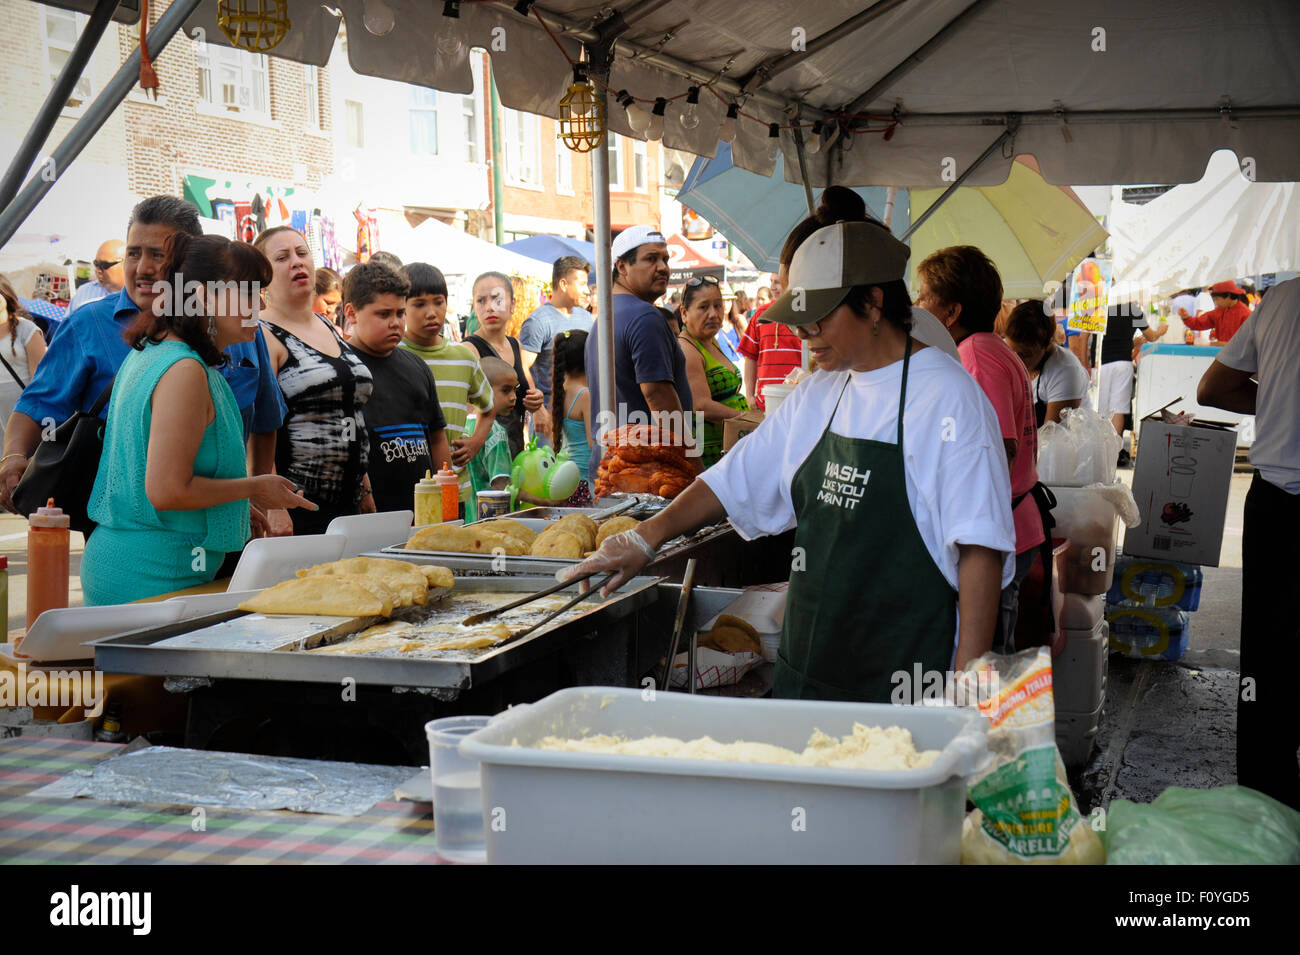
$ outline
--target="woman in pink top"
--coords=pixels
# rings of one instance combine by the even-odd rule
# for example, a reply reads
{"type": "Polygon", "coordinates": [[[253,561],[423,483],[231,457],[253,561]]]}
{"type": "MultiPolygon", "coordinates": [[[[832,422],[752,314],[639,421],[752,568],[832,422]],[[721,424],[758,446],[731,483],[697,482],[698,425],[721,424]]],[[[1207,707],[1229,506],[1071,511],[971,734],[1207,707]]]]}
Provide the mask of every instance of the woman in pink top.
{"type": "Polygon", "coordinates": [[[1003,653],[1017,649],[1014,642],[1020,586],[1047,537],[1044,516],[1040,510],[1040,495],[1031,494],[1039,484],[1036,470],[1037,432],[1030,381],[1022,361],[993,331],[1001,306],[1002,284],[995,266],[980,249],[970,246],[957,246],[938,251],[923,261],[917,268],[918,293],[917,304],[939,318],[956,342],[963,366],[975,378],[996,412],[1009,464],[1017,551],[1016,575],[1002,593],[1000,631],[993,647],[1003,653]]]}

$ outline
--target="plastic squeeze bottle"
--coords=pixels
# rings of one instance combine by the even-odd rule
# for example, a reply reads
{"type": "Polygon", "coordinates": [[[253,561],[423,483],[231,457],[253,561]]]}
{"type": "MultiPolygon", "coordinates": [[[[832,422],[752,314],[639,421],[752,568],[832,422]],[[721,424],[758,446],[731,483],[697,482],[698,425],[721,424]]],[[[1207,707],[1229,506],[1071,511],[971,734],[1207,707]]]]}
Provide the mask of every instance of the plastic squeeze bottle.
{"type": "Polygon", "coordinates": [[[425,476],[415,485],[414,496],[414,509],[415,513],[414,522],[417,527],[440,522],[441,506],[441,493],[439,482],[434,479],[431,471],[427,470],[425,476]]]}
{"type": "Polygon", "coordinates": [[[69,561],[70,537],[70,518],[50,500],[29,517],[26,625],[29,629],[40,614],[47,609],[68,607],[70,570],[69,561]]]}
{"type": "Polygon", "coordinates": [[[456,521],[459,516],[459,480],[454,470],[451,469],[448,462],[444,462],[442,468],[437,472],[436,481],[441,486],[442,514],[442,522],[456,521]]]}

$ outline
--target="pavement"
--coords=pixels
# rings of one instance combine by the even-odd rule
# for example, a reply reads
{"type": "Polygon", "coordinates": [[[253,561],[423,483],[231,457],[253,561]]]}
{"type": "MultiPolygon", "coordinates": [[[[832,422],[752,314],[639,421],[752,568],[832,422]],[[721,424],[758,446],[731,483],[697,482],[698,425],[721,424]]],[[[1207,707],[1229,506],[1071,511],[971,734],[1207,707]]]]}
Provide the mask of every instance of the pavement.
{"type": "MultiPolygon", "coordinates": [[[[1133,660],[1115,655],[1110,656],[1107,695],[1096,750],[1086,766],[1070,775],[1082,811],[1086,813],[1120,798],[1147,803],[1170,785],[1202,789],[1235,783],[1235,691],[1239,672],[1242,513],[1252,474],[1242,468],[1233,475],[1219,567],[1205,567],[1200,609],[1190,616],[1190,649],[1180,661],[1133,660]]],[[[0,517],[0,552],[9,558],[9,630],[25,627],[26,561],[26,520],[6,513],[0,517]]],[[[83,602],[78,574],[83,538],[76,532],[72,536],[70,606],[83,602]]],[[[1131,482],[1132,470],[1120,470],[1119,479],[1131,482]]]]}
{"type": "MultiPolygon", "coordinates": [[[[1116,798],[1148,803],[1170,786],[1205,788],[1236,784],[1236,689],[1239,677],[1242,515],[1252,473],[1241,465],[1232,478],[1219,567],[1204,566],[1200,608],[1190,615],[1190,648],[1180,661],[1135,660],[1111,654],[1106,699],[1096,750],[1085,768],[1070,777],[1083,812],[1106,807],[1116,798]]],[[[1120,479],[1130,483],[1133,470],[1120,470],[1120,479]]]]}

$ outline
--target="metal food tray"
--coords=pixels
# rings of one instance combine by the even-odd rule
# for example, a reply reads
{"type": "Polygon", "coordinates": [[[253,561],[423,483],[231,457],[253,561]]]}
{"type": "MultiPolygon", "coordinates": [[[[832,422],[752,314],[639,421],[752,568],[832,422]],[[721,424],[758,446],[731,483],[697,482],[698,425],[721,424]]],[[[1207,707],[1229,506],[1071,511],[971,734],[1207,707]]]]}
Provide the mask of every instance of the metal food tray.
{"type": "MultiPolygon", "coordinates": [[[[276,649],[297,641],[313,644],[350,635],[382,621],[377,617],[333,618],[299,616],[258,619],[242,632],[246,642],[236,648],[203,645],[208,638],[215,644],[222,635],[203,634],[250,614],[238,610],[216,613],[94,642],[96,667],[109,673],[341,684],[346,677],[366,685],[465,689],[494,679],[509,670],[546,655],[581,636],[596,633],[603,625],[624,618],[656,600],[658,578],[638,576],[607,600],[595,594],[576,607],[577,615],[549,624],[521,640],[479,650],[450,650],[438,658],[403,658],[372,655],[340,656],[276,649]]],[[[457,577],[456,590],[460,592],[533,593],[554,584],[553,577],[457,577]]]]}

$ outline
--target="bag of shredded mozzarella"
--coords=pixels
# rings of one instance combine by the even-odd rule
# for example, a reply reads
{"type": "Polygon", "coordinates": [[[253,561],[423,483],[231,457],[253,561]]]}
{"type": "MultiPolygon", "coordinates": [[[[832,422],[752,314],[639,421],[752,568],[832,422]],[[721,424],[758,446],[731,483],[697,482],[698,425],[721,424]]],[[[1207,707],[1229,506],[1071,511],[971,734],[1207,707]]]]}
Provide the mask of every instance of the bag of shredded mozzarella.
{"type": "Polygon", "coordinates": [[[1012,655],[985,654],[961,676],[979,685],[978,707],[991,723],[987,744],[994,758],[986,769],[972,777],[968,785],[968,797],[977,808],[963,820],[962,864],[1104,864],[1105,854],[1100,839],[1078,812],[1055,741],[1055,721],[1050,653],[1046,646],[1012,655]]]}

